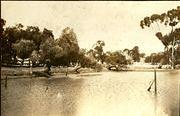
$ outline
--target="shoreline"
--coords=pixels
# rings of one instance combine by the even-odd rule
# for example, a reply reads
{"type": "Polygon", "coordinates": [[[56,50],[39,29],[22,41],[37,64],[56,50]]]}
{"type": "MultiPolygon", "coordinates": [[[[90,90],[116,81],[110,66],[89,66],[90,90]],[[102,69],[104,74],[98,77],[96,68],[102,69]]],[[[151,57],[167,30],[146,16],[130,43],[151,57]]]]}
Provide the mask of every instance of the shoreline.
{"type": "MultiPolygon", "coordinates": [[[[98,74],[105,72],[119,72],[117,73],[126,72],[154,72],[155,69],[157,73],[158,72],[169,72],[174,71],[172,72],[176,71],[180,72],[180,69],[165,69],[149,68],[128,68],[127,70],[117,71],[111,71],[105,68],[103,68],[103,70],[99,72],[96,71],[92,69],[86,68],[82,68],[80,72],[81,73],[76,73],[71,69],[69,67],[68,76],[72,76],[74,75],[78,76],[82,76],[83,74],[88,75],[99,73],[98,74]]],[[[8,77],[8,79],[14,79],[31,78],[47,78],[49,77],[41,76],[34,76],[30,73],[30,69],[28,68],[20,67],[16,69],[12,68],[2,67],[1,70],[1,80],[5,80],[6,77],[8,77]]],[[[67,77],[65,72],[66,68],[52,68],[52,76],[48,76],[50,77],[54,77],[61,76],[61,77],[57,77],[59,78],[67,77]]],[[[37,68],[32,68],[32,71],[40,71],[40,72],[44,69],[41,67],[35,67],[37,68]]]]}

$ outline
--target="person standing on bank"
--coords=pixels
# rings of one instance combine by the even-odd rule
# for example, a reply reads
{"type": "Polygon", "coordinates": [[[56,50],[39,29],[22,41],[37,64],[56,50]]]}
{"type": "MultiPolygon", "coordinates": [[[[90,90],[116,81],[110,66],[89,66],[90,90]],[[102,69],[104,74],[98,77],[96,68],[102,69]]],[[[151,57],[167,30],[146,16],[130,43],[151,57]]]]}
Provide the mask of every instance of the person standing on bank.
{"type": "Polygon", "coordinates": [[[46,60],[45,69],[45,73],[48,73],[46,74],[51,75],[50,70],[51,72],[51,64],[49,59],[46,60]]]}

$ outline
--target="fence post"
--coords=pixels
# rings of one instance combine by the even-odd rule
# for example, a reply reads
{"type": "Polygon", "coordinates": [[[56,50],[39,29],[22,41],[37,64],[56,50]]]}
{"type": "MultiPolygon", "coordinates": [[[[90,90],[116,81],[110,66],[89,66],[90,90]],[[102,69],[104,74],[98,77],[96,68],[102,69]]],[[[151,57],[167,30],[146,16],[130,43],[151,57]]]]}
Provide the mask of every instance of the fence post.
{"type": "Polygon", "coordinates": [[[6,75],[5,82],[5,88],[7,88],[7,77],[6,75]]]}
{"type": "Polygon", "coordinates": [[[66,77],[68,74],[68,66],[66,69],[66,77]]]}
{"type": "Polygon", "coordinates": [[[156,74],[156,70],[154,70],[154,82],[155,90],[155,94],[157,94],[157,83],[156,74]]]}

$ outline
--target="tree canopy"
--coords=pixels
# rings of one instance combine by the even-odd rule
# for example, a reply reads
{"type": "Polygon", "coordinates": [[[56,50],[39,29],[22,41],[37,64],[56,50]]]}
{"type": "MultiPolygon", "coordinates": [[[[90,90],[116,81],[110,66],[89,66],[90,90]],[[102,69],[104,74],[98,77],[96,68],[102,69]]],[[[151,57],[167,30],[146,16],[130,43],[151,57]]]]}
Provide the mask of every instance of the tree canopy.
{"type": "Polygon", "coordinates": [[[35,48],[35,46],[33,42],[33,41],[21,39],[20,41],[14,44],[13,43],[13,48],[14,48],[16,52],[18,57],[24,60],[24,59],[29,58],[32,52],[35,48]]]}
{"type": "Polygon", "coordinates": [[[140,25],[143,30],[146,27],[152,27],[150,26],[154,23],[158,24],[157,25],[159,29],[159,24],[162,24],[166,26],[170,26],[172,28],[170,32],[164,35],[159,31],[155,33],[156,37],[160,40],[165,47],[171,54],[169,58],[169,61],[171,61],[171,65],[173,69],[174,67],[174,62],[179,59],[177,59],[175,58],[175,54],[177,50],[175,47],[176,45],[180,46],[179,42],[180,40],[180,27],[179,29],[178,25],[180,22],[180,6],[176,6],[178,7],[176,9],[168,10],[167,12],[160,14],[153,14],[150,16],[148,16],[144,17],[144,19],[140,21],[140,25]]]}

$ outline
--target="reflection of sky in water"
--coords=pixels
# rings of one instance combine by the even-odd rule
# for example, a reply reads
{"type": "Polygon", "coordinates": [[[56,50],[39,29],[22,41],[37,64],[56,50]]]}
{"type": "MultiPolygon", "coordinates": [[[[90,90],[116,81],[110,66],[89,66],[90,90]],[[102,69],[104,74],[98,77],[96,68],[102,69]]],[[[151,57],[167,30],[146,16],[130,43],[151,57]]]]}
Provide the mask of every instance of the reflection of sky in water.
{"type": "Polygon", "coordinates": [[[97,75],[87,76],[86,75],[72,76],[74,78],[54,78],[49,80],[45,78],[35,79],[26,79],[8,80],[8,88],[6,91],[4,88],[4,81],[2,81],[2,86],[1,96],[2,104],[1,114],[10,116],[14,114],[21,116],[27,115],[30,116],[34,115],[39,116],[105,116],[155,116],[155,114],[158,116],[178,116],[178,94],[179,72],[176,73],[172,72],[157,72],[157,77],[158,91],[157,96],[154,96],[154,86],[152,87],[151,92],[146,91],[149,86],[149,82],[153,80],[153,72],[123,72],[119,73],[115,72],[106,72],[97,75]]]}

